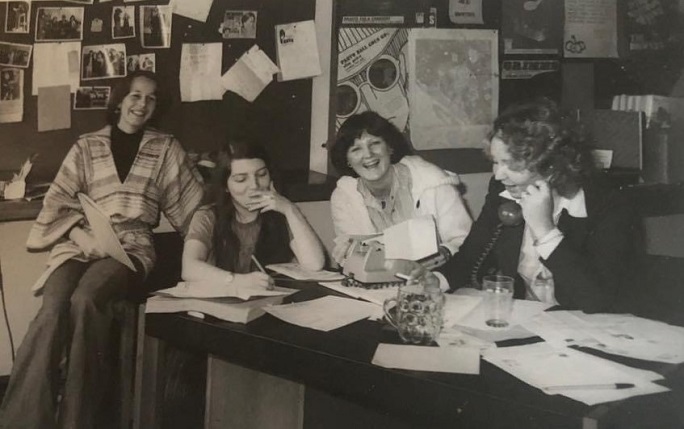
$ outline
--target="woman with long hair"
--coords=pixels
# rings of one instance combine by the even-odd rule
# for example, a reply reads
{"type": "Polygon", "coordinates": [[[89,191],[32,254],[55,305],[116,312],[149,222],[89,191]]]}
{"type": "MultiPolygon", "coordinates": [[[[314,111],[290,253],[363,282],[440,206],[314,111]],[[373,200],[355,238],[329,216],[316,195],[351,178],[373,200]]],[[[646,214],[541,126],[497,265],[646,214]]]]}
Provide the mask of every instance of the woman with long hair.
{"type": "Polygon", "coordinates": [[[325,261],[323,247],[316,234],[296,205],[276,191],[271,174],[272,170],[267,153],[262,146],[244,141],[231,141],[219,155],[213,177],[213,202],[197,211],[193,217],[184,246],[182,276],[185,281],[207,281],[226,286],[226,291],[238,292],[241,287],[257,285],[266,288],[273,286],[273,280],[266,274],[259,271],[254,258],[264,265],[297,260],[303,267],[313,270],[321,270],[325,261]]]}

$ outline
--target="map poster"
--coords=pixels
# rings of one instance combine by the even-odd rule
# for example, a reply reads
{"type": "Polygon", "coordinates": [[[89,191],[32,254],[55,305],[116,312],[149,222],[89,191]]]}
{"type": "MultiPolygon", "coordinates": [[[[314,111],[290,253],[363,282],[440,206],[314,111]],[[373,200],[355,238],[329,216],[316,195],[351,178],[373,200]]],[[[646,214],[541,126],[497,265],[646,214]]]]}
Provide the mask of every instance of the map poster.
{"type": "Polygon", "coordinates": [[[460,148],[480,148],[497,114],[499,93],[498,78],[498,39],[496,30],[442,29],[412,29],[409,34],[408,46],[409,94],[410,108],[409,123],[412,143],[417,150],[460,148]]]}

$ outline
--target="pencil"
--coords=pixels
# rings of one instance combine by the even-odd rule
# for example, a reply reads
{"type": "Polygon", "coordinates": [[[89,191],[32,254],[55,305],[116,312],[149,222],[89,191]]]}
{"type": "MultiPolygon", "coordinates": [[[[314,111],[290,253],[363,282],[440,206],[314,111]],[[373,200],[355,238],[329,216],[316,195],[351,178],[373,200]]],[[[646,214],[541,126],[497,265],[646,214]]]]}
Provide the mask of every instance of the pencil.
{"type": "Polygon", "coordinates": [[[266,273],[265,269],[264,268],[258,260],[253,254],[251,257],[257,267],[262,273],[266,273]]]}
{"type": "Polygon", "coordinates": [[[606,384],[597,384],[575,385],[563,385],[551,386],[543,387],[543,390],[549,391],[572,390],[609,390],[633,388],[635,385],[631,383],[608,383],[606,384]]]}

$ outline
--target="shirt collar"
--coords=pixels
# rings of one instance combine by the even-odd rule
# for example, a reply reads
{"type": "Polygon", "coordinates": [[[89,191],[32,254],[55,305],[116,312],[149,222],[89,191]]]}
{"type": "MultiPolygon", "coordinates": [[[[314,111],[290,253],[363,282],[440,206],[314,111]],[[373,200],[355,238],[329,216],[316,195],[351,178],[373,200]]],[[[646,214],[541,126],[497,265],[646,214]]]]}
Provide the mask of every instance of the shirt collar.
{"type": "MultiPolygon", "coordinates": [[[[586,207],[585,195],[584,191],[581,187],[578,192],[573,197],[569,198],[559,196],[554,193],[554,219],[560,214],[563,209],[566,209],[569,215],[576,218],[588,218],[586,207]]],[[[504,190],[498,194],[502,197],[519,203],[520,199],[512,196],[508,190],[504,190]]]]}

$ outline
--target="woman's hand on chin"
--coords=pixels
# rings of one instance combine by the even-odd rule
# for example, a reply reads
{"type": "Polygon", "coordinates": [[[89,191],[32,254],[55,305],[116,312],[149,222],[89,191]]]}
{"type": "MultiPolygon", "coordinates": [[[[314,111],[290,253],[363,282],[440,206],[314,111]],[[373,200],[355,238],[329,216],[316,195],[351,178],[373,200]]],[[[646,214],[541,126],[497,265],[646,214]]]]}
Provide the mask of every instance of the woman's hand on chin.
{"type": "Polygon", "coordinates": [[[256,191],[253,195],[254,202],[250,204],[249,208],[251,211],[258,210],[262,213],[269,211],[275,211],[285,215],[294,205],[292,202],[277,192],[272,182],[268,191],[256,191]]]}

